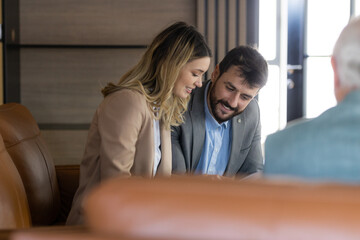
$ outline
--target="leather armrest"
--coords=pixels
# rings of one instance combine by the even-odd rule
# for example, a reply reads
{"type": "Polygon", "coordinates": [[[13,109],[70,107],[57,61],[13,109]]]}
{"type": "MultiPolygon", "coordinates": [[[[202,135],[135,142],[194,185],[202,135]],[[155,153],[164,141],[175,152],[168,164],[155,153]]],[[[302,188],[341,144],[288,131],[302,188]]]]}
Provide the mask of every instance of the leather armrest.
{"type": "Polygon", "coordinates": [[[118,177],[107,180],[98,186],[89,194],[84,202],[84,215],[89,228],[100,232],[158,239],[204,239],[208,240],[229,239],[324,239],[359,239],[360,233],[359,225],[360,219],[360,186],[327,182],[321,183],[284,178],[280,180],[270,179],[261,179],[242,181],[195,176],[183,176],[170,178],[158,177],[151,179],[137,177],[127,178],[118,177]]]}
{"type": "MultiPolygon", "coordinates": [[[[4,229],[0,230],[0,240],[9,240],[14,238],[14,236],[21,235],[30,236],[43,233],[54,234],[58,233],[75,234],[87,233],[88,231],[87,227],[81,226],[47,226],[45,227],[34,227],[18,229],[4,229]]],[[[36,239],[34,238],[23,238],[26,239],[36,239]]]]}
{"type": "Polygon", "coordinates": [[[137,238],[131,238],[119,235],[114,236],[106,234],[101,234],[93,232],[88,229],[84,227],[70,226],[66,226],[64,227],[56,228],[50,227],[52,228],[33,228],[28,230],[16,231],[10,236],[10,240],[64,240],[62,239],[71,240],[142,240],[137,238]]]}
{"type": "Polygon", "coordinates": [[[16,231],[14,230],[16,229],[12,230],[5,229],[7,230],[1,229],[0,232],[0,240],[7,240],[11,237],[9,236],[13,233],[12,232],[16,231]]]}
{"type": "Polygon", "coordinates": [[[57,221],[60,224],[65,223],[67,217],[71,208],[73,198],[76,191],[78,187],[79,183],[80,166],[78,165],[59,165],[55,166],[58,183],[60,195],[61,204],[61,208],[59,217],[57,221]]]}

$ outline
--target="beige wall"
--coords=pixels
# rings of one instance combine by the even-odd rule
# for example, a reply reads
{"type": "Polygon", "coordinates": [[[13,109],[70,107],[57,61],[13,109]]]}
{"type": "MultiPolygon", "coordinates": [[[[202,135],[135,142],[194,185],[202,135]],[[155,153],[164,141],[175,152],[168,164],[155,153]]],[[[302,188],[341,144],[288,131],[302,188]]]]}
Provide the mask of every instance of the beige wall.
{"type": "Polygon", "coordinates": [[[20,0],[20,89],[21,103],[28,107],[41,127],[43,136],[48,144],[56,164],[75,164],[80,162],[85,144],[88,127],[96,108],[102,99],[100,89],[108,82],[117,82],[121,75],[138,61],[146,46],[161,29],[176,21],[181,20],[197,26],[206,36],[210,46],[216,54],[212,63],[211,71],[216,61],[215,57],[219,60],[224,56],[227,50],[245,42],[246,36],[246,0],[229,0],[226,6],[224,1],[217,1],[219,5],[216,11],[216,0],[71,0],[67,1],[45,0],[20,0]],[[217,18],[213,15],[217,10],[217,18]]]}
{"type": "Polygon", "coordinates": [[[96,108],[102,99],[100,89],[108,82],[117,82],[121,75],[137,62],[144,51],[146,46],[158,32],[171,23],[181,20],[196,25],[196,0],[188,0],[82,0],[58,1],[52,0],[20,0],[20,89],[21,103],[29,108],[42,129],[42,134],[49,146],[56,164],[65,164],[80,163],[87,135],[87,127],[90,123],[96,108]]]}

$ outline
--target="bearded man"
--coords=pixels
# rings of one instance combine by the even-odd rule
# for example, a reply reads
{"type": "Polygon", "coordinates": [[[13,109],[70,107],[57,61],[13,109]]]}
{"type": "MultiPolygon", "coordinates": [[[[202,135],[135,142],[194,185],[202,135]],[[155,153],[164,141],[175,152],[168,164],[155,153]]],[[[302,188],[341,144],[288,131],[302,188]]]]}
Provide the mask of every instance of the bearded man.
{"type": "Polygon", "coordinates": [[[206,81],[201,88],[197,88],[192,93],[187,112],[184,116],[185,120],[183,124],[172,129],[172,174],[198,174],[215,175],[231,177],[237,176],[243,177],[263,170],[263,159],[261,141],[261,135],[260,112],[258,104],[255,98],[261,88],[266,84],[268,76],[268,66],[266,61],[257,50],[249,46],[240,46],[231,50],[215,68],[211,75],[211,80],[206,81]]]}

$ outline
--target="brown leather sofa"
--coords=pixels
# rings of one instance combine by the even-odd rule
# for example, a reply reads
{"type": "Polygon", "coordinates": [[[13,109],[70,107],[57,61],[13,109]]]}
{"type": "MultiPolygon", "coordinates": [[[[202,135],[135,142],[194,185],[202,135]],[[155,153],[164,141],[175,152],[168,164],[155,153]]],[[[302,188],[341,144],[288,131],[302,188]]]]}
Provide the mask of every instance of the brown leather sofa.
{"type": "Polygon", "coordinates": [[[2,229],[25,228],[29,227],[31,223],[30,214],[29,208],[25,191],[22,181],[18,172],[10,156],[6,150],[4,144],[3,140],[0,134],[0,225],[2,229]]]}
{"type": "MultiPolygon", "coordinates": [[[[0,106],[0,131],[7,152],[10,156],[18,172],[10,166],[10,160],[7,158],[6,168],[0,170],[5,172],[10,168],[12,177],[10,178],[1,177],[2,185],[10,184],[15,184],[18,189],[17,201],[25,202],[18,177],[20,175],[25,191],[30,213],[24,213],[24,227],[29,225],[28,220],[25,219],[28,214],[31,217],[30,226],[36,226],[63,225],[70,209],[73,196],[78,186],[79,172],[79,166],[55,166],[51,155],[41,135],[38,125],[30,112],[25,106],[15,103],[8,103],[0,106]]],[[[0,224],[0,228],[12,227],[17,228],[19,224],[7,225],[0,224]]],[[[22,206],[22,211],[26,208],[22,206]]]]}
{"type": "Polygon", "coordinates": [[[287,179],[278,180],[270,179],[250,179],[245,181],[204,177],[182,176],[184,177],[159,178],[151,180],[140,178],[117,178],[109,180],[98,186],[89,196],[85,202],[85,212],[87,221],[88,231],[80,233],[65,233],[61,231],[24,231],[13,234],[11,240],[46,240],[69,239],[94,240],[156,240],[191,240],[231,240],[235,239],[246,240],[306,240],[310,239],[325,240],[333,239],[350,240],[360,239],[360,186],[331,183],[316,183],[295,181],[287,179]]]}
{"type": "Polygon", "coordinates": [[[68,231],[66,232],[55,230],[57,231],[52,231],[40,229],[30,229],[25,231],[18,231],[12,235],[11,240],[156,240],[148,238],[144,239],[138,238],[133,238],[125,236],[114,235],[102,234],[91,232],[84,232],[86,231],[80,232],[76,231],[72,232],[68,231]]]}
{"type": "Polygon", "coordinates": [[[140,178],[122,179],[113,179],[106,182],[93,191],[85,203],[85,212],[89,228],[96,232],[108,234],[142,238],[167,239],[254,239],[274,239],[278,240],[301,239],[360,239],[360,186],[329,183],[318,183],[300,182],[287,180],[281,181],[264,179],[240,181],[234,180],[223,180],[198,177],[173,177],[150,180],[140,178]]]}

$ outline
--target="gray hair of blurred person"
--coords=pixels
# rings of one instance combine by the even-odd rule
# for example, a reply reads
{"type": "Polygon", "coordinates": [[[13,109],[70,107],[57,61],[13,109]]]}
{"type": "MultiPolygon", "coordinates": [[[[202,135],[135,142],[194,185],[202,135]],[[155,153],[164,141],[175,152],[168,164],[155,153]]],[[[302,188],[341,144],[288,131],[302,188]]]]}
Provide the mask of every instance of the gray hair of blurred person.
{"type": "Polygon", "coordinates": [[[356,88],[360,88],[360,16],[350,20],[348,24],[342,31],[334,47],[333,53],[333,57],[335,61],[340,85],[344,87],[353,89],[356,88]]]}

